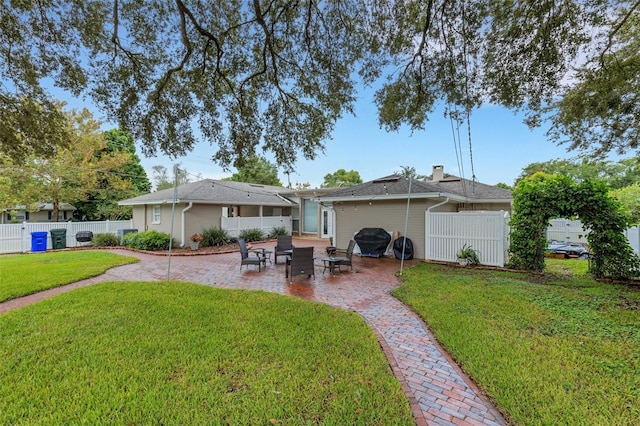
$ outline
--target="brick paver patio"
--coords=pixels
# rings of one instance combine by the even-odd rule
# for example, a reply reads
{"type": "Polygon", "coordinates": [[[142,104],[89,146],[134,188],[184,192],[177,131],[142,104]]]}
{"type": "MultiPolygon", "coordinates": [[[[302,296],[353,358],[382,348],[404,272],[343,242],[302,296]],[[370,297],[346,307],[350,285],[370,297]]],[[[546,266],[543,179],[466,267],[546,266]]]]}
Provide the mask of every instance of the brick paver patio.
{"type": "MultiPolygon", "coordinates": [[[[418,425],[500,425],[507,424],[499,412],[439,346],[422,320],[389,293],[400,284],[394,274],[400,269],[400,260],[353,257],[353,271],[343,268],[343,272],[332,276],[327,272],[323,275],[324,242],[296,238],[295,246],[316,246],[316,280],[297,276],[291,284],[285,277],[285,265],[270,265],[267,261],[267,267],[260,272],[253,266],[240,268],[240,253],[199,256],[175,256],[170,259],[170,278],[226,288],[259,289],[321,302],[359,313],[375,332],[394,372],[408,398],[418,425]]],[[[139,258],[141,262],[111,269],[103,275],[66,286],[0,304],[0,314],[62,292],[104,281],[163,280],[168,276],[169,264],[167,256],[158,256],[115,249],[114,252],[139,258]]],[[[261,243],[253,246],[273,249],[274,243],[261,243]]],[[[409,266],[416,261],[407,261],[404,266],[409,266]]]]}

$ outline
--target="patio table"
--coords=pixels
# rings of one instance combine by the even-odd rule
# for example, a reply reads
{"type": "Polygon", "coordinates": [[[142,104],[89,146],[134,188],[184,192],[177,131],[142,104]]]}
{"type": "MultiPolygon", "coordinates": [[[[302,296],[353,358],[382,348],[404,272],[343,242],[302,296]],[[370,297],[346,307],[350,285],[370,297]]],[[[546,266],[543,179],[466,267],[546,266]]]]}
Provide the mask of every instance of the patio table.
{"type": "Polygon", "coordinates": [[[322,258],[323,264],[324,265],[323,274],[328,268],[329,270],[331,275],[335,275],[335,271],[336,267],[336,265],[340,271],[340,262],[347,260],[349,260],[343,257],[329,257],[327,258],[322,258]]]}

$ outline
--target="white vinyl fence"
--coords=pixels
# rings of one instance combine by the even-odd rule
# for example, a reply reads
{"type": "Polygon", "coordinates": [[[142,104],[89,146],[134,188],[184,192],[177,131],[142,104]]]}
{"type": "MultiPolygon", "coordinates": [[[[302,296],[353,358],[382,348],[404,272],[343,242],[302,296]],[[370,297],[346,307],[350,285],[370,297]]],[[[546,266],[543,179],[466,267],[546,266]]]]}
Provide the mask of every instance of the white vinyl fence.
{"type": "Polygon", "coordinates": [[[425,259],[440,261],[455,262],[459,251],[465,244],[475,249],[482,264],[503,267],[507,260],[509,245],[509,236],[510,232],[509,223],[510,217],[508,212],[504,211],[435,213],[427,211],[425,219],[425,259]]]}
{"type": "MultiPolygon", "coordinates": [[[[583,225],[580,220],[558,219],[552,219],[547,229],[547,241],[553,241],[551,240],[574,242],[587,243],[587,236],[590,231],[583,229],[583,225]]],[[[627,238],[630,245],[636,254],[640,256],[640,230],[638,226],[635,226],[627,229],[624,233],[627,238]]]]}
{"type": "Polygon", "coordinates": [[[117,234],[118,230],[134,228],[132,219],[123,221],[105,221],[83,222],[25,222],[17,224],[4,224],[0,225],[0,253],[17,253],[30,251],[32,246],[32,232],[47,232],[47,250],[52,248],[50,231],[53,229],[66,229],[66,247],[73,247],[80,244],[75,241],[75,234],[80,231],[91,231],[94,235],[100,233],[110,233],[117,234]]]}
{"type": "Polygon", "coordinates": [[[290,235],[292,231],[292,220],[291,216],[276,216],[270,217],[264,216],[266,217],[221,217],[221,228],[227,231],[230,236],[237,238],[242,230],[253,229],[261,229],[265,236],[270,234],[274,227],[284,227],[290,235]]]}
{"type": "Polygon", "coordinates": [[[549,221],[546,233],[548,242],[553,240],[560,241],[574,242],[587,243],[587,236],[589,232],[584,230],[581,221],[577,220],[561,219],[553,219],[549,221]]]}

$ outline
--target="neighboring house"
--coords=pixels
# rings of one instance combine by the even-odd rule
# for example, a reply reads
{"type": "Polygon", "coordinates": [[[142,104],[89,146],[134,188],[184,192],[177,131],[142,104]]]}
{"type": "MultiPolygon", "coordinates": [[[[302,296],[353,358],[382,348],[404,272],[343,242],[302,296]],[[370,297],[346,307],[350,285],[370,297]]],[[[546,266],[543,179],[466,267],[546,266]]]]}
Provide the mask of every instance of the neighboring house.
{"type": "MultiPolygon", "coordinates": [[[[2,224],[26,222],[54,222],[56,221],[53,216],[53,203],[40,203],[35,210],[29,211],[26,206],[17,206],[12,210],[4,209],[2,212],[0,223],[2,224]]],[[[68,203],[61,202],[59,204],[58,217],[58,222],[71,220],[73,213],[76,209],[74,206],[68,203]]]]}
{"type": "Polygon", "coordinates": [[[329,214],[334,216],[334,245],[344,248],[357,232],[363,228],[382,228],[390,232],[398,232],[401,236],[407,223],[406,237],[412,239],[415,258],[425,259],[425,212],[502,211],[511,212],[512,195],[511,191],[494,186],[479,183],[453,176],[445,177],[443,166],[439,165],[433,167],[432,181],[412,180],[409,198],[409,179],[399,175],[388,176],[351,187],[341,189],[318,197],[323,208],[329,210],[329,214]],[[407,220],[407,201],[410,197],[410,206],[407,220]]]}

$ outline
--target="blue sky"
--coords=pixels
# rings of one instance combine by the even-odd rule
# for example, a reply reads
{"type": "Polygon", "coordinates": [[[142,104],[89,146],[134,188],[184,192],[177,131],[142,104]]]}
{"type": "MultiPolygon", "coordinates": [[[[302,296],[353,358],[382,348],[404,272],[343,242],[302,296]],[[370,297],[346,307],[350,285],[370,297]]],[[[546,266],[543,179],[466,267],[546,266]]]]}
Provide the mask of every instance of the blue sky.
{"type": "MultiPolygon", "coordinates": [[[[445,173],[472,178],[471,155],[473,155],[473,168],[478,181],[487,184],[505,183],[512,184],[524,167],[533,162],[542,162],[558,158],[574,158],[578,152],[567,153],[563,146],[557,146],[546,138],[544,128],[531,130],[522,123],[523,116],[498,106],[488,105],[472,112],[471,121],[471,152],[469,148],[466,126],[460,128],[461,159],[463,171],[459,169],[450,121],[443,117],[442,111],[434,111],[423,130],[412,133],[408,128],[397,132],[387,132],[379,127],[376,107],[373,103],[373,90],[368,90],[361,93],[355,108],[356,116],[346,115],[336,125],[332,139],[325,141],[325,153],[318,153],[315,160],[298,159],[295,172],[290,175],[292,185],[309,182],[313,188],[323,184],[324,176],[339,169],[356,170],[364,181],[388,175],[404,166],[414,167],[419,174],[430,175],[433,165],[443,164],[445,173]]],[[[192,152],[176,160],[165,156],[146,158],[138,146],[138,155],[151,180],[153,165],[163,165],[171,172],[174,163],[179,163],[190,173],[192,180],[198,174],[205,178],[217,179],[230,176],[235,170],[227,172],[210,161],[216,148],[202,142],[192,152]]],[[[89,108],[97,119],[104,119],[92,104],[66,96],[58,90],[52,89],[53,96],[68,101],[68,108],[89,108]]],[[[279,177],[283,185],[287,185],[287,176],[280,170],[279,177]]],[[[117,127],[112,124],[104,123],[103,129],[117,127]]],[[[266,153],[267,160],[274,160],[266,153]]]]}
{"type": "MultiPolygon", "coordinates": [[[[292,185],[307,182],[316,188],[322,184],[325,175],[341,169],[358,171],[362,179],[366,181],[388,175],[404,166],[414,167],[419,174],[430,175],[433,165],[442,164],[446,173],[472,178],[471,158],[473,154],[473,168],[478,181],[489,184],[503,183],[512,184],[527,164],[559,158],[573,158],[578,153],[567,153],[564,147],[559,147],[546,139],[544,129],[530,130],[522,121],[523,116],[497,106],[486,106],[473,112],[471,118],[471,154],[465,125],[460,128],[462,172],[458,167],[456,152],[450,121],[443,117],[442,111],[435,111],[423,130],[412,133],[407,128],[397,132],[387,132],[379,127],[376,108],[371,99],[361,98],[356,107],[356,116],[346,116],[337,123],[332,139],[325,142],[325,153],[318,153],[315,160],[298,159],[295,172],[290,175],[292,185]]],[[[192,174],[200,173],[204,178],[220,178],[232,175],[210,161],[215,148],[203,143],[187,156],[176,160],[192,174]]],[[[161,164],[171,169],[173,161],[164,157],[142,159],[143,165],[151,178],[151,166],[161,164]]],[[[287,186],[287,176],[280,171],[280,181],[287,186]]]]}

